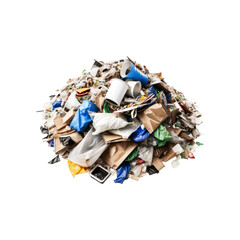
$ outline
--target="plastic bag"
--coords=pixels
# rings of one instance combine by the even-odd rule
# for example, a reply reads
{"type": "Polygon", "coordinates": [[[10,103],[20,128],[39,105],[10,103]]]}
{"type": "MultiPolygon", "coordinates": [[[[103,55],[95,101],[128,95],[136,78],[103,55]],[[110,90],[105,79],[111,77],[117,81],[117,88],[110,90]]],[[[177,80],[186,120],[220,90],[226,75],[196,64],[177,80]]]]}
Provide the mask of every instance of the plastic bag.
{"type": "Polygon", "coordinates": [[[138,148],[136,147],[128,156],[125,160],[126,161],[131,161],[135,159],[138,155],[138,148]]]}
{"type": "Polygon", "coordinates": [[[140,158],[145,161],[147,165],[151,165],[152,164],[153,154],[153,147],[140,146],[138,149],[138,154],[139,158],[140,158]]]}
{"type": "Polygon", "coordinates": [[[141,173],[142,171],[142,166],[140,165],[136,165],[131,171],[134,175],[138,177],[141,173]]]}
{"type": "Polygon", "coordinates": [[[105,150],[107,147],[107,145],[101,135],[93,135],[93,129],[91,128],[81,142],[75,147],[72,150],[69,154],[68,159],[71,161],[84,167],[88,167],[94,164],[105,150]]]}
{"type": "Polygon", "coordinates": [[[150,165],[152,166],[147,166],[147,173],[150,175],[155,174],[160,172],[154,167],[156,166],[150,165]]]}
{"type": "Polygon", "coordinates": [[[139,123],[138,125],[136,124],[133,125],[132,121],[130,124],[125,127],[120,129],[111,130],[110,132],[114,134],[122,136],[122,138],[127,139],[129,138],[132,133],[136,131],[139,126],[139,123]]]}
{"type": "Polygon", "coordinates": [[[161,125],[159,125],[159,127],[153,132],[153,136],[158,139],[158,147],[164,146],[165,145],[167,141],[172,139],[172,137],[165,127],[161,125]]]}
{"type": "Polygon", "coordinates": [[[96,113],[90,116],[93,116],[93,126],[95,129],[94,133],[92,134],[94,135],[110,130],[122,128],[132,123],[127,122],[125,118],[121,115],[117,116],[116,113],[96,113]]]}
{"type": "Polygon", "coordinates": [[[121,166],[117,169],[117,178],[113,181],[116,183],[120,183],[122,184],[126,178],[130,170],[130,164],[127,162],[123,162],[121,166]]]}
{"type": "Polygon", "coordinates": [[[93,112],[98,111],[99,111],[99,108],[93,103],[87,100],[84,100],[82,104],[75,115],[70,125],[71,128],[77,130],[75,131],[81,132],[85,131],[89,124],[92,120],[88,112],[89,111],[93,112]]]}
{"type": "Polygon", "coordinates": [[[80,166],[79,165],[68,160],[68,166],[71,173],[73,177],[78,174],[84,173],[88,172],[88,168],[87,168],[80,166]]]}
{"type": "Polygon", "coordinates": [[[103,108],[104,109],[104,113],[111,113],[111,112],[108,104],[105,100],[103,108]]]}
{"type": "Polygon", "coordinates": [[[75,96],[76,94],[75,90],[74,92],[72,92],[67,101],[65,104],[65,108],[69,109],[74,108],[76,109],[80,107],[81,104],[80,103],[75,96]]]}
{"type": "Polygon", "coordinates": [[[130,138],[135,142],[141,142],[147,139],[150,135],[150,134],[145,127],[144,129],[143,126],[139,126],[141,127],[138,127],[138,129],[130,135],[130,138]]]}
{"type": "Polygon", "coordinates": [[[55,101],[57,102],[53,102],[52,105],[52,111],[55,109],[59,107],[61,107],[62,101],[55,101]]]}

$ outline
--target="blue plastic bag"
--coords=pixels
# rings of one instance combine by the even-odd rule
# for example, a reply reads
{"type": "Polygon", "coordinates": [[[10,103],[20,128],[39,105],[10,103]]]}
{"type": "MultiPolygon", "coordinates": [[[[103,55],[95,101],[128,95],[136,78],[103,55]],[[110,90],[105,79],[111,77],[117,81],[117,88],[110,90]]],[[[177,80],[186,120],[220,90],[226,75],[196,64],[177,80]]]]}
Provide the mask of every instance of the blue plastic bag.
{"type": "Polygon", "coordinates": [[[130,135],[130,138],[135,142],[141,142],[147,139],[150,135],[150,134],[147,130],[146,128],[142,129],[141,125],[137,130],[130,135]]]}
{"type": "Polygon", "coordinates": [[[79,132],[82,132],[86,130],[89,124],[92,120],[88,113],[88,111],[95,112],[99,111],[99,108],[93,103],[85,99],[79,108],[72,121],[70,125],[71,128],[74,129],[79,132]]]}
{"type": "Polygon", "coordinates": [[[122,184],[126,178],[130,170],[130,166],[129,162],[123,162],[121,166],[117,169],[117,178],[113,181],[116,183],[120,183],[122,184]]]}
{"type": "Polygon", "coordinates": [[[52,105],[52,110],[57,109],[55,108],[61,107],[62,101],[55,101],[57,102],[53,102],[52,105]]]}

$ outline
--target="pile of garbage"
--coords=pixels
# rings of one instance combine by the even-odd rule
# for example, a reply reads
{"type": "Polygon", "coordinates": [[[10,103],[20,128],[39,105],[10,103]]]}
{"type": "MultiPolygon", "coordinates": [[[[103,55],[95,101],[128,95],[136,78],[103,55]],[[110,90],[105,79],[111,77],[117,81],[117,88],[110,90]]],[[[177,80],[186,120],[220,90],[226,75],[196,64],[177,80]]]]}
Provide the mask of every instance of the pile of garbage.
{"type": "Polygon", "coordinates": [[[81,77],[69,79],[66,86],[56,92],[44,106],[44,125],[40,128],[42,133],[47,135],[42,140],[53,148],[56,155],[49,163],[53,164],[63,159],[68,160],[68,165],[72,175],[89,172],[91,177],[101,183],[105,182],[110,175],[117,173],[114,183],[120,183],[129,178],[136,180],[148,174],[155,174],[165,167],[164,163],[172,159],[172,167],[177,166],[181,158],[195,158],[193,152],[201,143],[194,140],[201,135],[196,125],[201,124],[201,115],[195,104],[186,99],[183,93],[176,90],[165,82],[162,73],[150,73],[147,67],[128,59],[106,63],[99,61],[95,61],[90,71],[84,70],[81,77]]]}

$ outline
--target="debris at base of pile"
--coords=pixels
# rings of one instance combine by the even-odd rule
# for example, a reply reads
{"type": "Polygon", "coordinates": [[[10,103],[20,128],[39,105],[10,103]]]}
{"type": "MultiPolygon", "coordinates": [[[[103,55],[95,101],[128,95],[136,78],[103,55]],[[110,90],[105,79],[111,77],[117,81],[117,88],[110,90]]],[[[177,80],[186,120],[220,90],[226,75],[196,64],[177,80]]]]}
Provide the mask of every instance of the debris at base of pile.
{"type": "Polygon", "coordinates": [[[128,59],[105,63],[101,61],[95,61],[90,71],[83,70],[81,77],[68,80],[67,85],[49,97],[49,101],[44,106],[43,115],[45,123],[40,128],[42,134],[46,134],[43,141],[53,148],[56,155],[48,164],[53,164],[60,161],[60,157],[68,162],[68,166],[72,176],[88,172],[92,178],[101,183],[105,182],[112,173],[116,175],[115,183],[121,183],[130,178],[138,181],[141,177],[158,173],[165,167],[165,162],[172,160],[172,166],[177,167],[181,159],[194,159],[195,157],[193,153],[197,147],[203,144],[194,140],[201,135],[196,126],[201,124],[201,114],[197,109],[196,105],[185,98],[184,94],[176,90],[166,83],[161,73],[150,73],[147,67],[128,59]]]}

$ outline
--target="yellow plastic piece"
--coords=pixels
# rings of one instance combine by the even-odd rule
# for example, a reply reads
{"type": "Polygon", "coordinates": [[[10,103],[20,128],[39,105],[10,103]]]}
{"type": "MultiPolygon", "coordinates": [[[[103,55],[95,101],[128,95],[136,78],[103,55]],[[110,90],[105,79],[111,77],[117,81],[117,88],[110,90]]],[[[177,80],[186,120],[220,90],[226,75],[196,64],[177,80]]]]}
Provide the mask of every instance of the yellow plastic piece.
{"type": "Polygon", "coordinates": [[[142,101],[143,100],[147,98],[145,96],[141,96],[138,100],[138,101],[142,101]]]}
{"type": "Polygon", "coordinates": [[[78,174],[84,173],[88,172],[88,168],[83,167],[77,164],[72,162],[69,160],[68,161],[68,166],[71,173],[73,177],[78,174]]]}
{"type": "Polygon", "coordinates": [[[82,89],[78,89],[77,91],[79,94],[84,92],[90,90],[90,88],[80,88],[82,89]]]}

